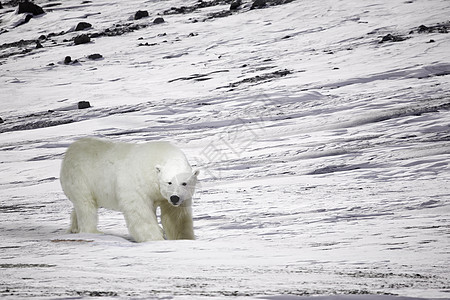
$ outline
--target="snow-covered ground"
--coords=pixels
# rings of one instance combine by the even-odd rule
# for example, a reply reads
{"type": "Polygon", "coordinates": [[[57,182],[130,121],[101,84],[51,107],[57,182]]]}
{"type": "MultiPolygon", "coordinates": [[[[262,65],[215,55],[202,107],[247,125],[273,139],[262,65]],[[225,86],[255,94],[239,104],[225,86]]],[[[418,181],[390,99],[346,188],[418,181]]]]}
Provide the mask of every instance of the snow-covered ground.
{"type": "Polygon", "coordinates": [[[269,1],[269,7],[251,10],[249,0],[230,15],[227,1],[94,1],[67,0],[63,1],[35,1],[47,12],[17,27],[17,20],[24,17],[6,4],[0,11],[0,172],[0,294],[2,298],[103,298],[198,299],[212,298],[305,299],[299,296],[320,296],[357,299],[390,299],[394,296],[450,299],[450,66],[449,1],[402,1],[269,1]],[[71,142],[87,135],[131,142],[171,140],[185,151],[193,165],[202,169],[201,180],[193,208],[197,240],[133,243],[121,214],[101,209],[99,228],[105,235],[66,234],[71,206],[59,186],[59,168],[64,151],[71,142]],[[81,34],[91,35],[91,43],[76,45],[72,39],[81,34]],[[148,10],[148,18],[132,20],[137,10],[148,10]],[[73,31],[79,22],[90,22],[91,29],[73,31]],[[91,109],[77,109],[78,101],[90,101],[91,109]],[[156,17],[164,17],[164,24],[152,24],[156,17]],[[91,54],[101,54],[101,59],[88,59],[91,54]],[[35,49],[38,37],[43,48],[35,49]]]}

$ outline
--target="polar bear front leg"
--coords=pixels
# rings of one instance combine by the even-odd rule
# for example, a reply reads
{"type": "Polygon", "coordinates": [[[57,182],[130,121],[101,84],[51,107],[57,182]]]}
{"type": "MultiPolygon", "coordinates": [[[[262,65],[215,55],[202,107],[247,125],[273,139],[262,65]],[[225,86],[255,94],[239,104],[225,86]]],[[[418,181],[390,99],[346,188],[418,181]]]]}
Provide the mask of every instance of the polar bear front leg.
{"type": "Polygon", "coordinates": [[[194,240],[195,238],[193,227],[192,212],[190,207],[173,207],[169,205],[162,205],[161,208],[161,219],[164,230],[168,239],[171,240],[178,240],[182,239],[189,240],[194,240]]]}
{"type": "Polygon", "coordinates": [[[123,210],[126,222],[129,232],[136,242],[143,242],[157,240],[164,240],[163,230],[158,224],[157,220],[156,215],[148,206],[144,206],[140,207],[128,207],[123,210]]]}

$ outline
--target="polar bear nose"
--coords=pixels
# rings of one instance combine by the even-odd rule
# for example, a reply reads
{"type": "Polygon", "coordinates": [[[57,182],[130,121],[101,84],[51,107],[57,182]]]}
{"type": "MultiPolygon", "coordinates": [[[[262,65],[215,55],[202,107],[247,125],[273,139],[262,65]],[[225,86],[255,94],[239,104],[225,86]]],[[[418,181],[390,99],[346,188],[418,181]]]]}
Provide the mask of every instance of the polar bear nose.
{"type": "Polygon", "coordinates": [[[170,198],[170,202],[171,201],[173,205],[177,205],[178,201],[179,203],[180,198],[178,196],[174,195],[173,194],[170,198]]]}

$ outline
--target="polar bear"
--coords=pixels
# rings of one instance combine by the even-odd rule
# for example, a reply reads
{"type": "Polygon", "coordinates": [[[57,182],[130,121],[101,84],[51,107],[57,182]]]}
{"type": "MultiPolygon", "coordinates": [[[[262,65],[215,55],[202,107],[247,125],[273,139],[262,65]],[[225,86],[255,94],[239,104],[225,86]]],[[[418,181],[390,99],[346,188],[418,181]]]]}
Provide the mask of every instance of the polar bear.
{"type": "Polygon", "coordinates": [[[63,191],[74,206],[71,217],[71,224],[69,232],[74,233],[82,232],[91,233],[100,233],[97,229],[97,211],[100,207],[123,212],[129,232],[136,242],[169,239],[195,239],[193,228],[192,211],[191,206],[199,171],[193,172],[183,152],[173,145],[167,142],[151,142],[139,144],[116,142],[93,138],[83,138],[70,145],[65,154],[61,167],[60,180],[63,191]],[[156,213],[156,208],[160,206],[162,229],[158,224],[156,213]]]}

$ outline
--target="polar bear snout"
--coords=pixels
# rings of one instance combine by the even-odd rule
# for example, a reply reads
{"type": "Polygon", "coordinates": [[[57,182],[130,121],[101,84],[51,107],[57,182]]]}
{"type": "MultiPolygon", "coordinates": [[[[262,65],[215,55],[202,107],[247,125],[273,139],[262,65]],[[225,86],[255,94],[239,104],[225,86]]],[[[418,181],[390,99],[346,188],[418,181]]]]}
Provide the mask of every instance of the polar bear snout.
{"type": "Polygon", "coordinates": [[[165,166],[156,165],[156,171],[159,182],[159,188],[162,198],[169,202],[172,206],[176,207],[183,206],[183,207],[190,206],[192,198],[195,192],[195,188],[197,181],[198,171],[191,172],[189,165],[187,168],[186,166],[187,172],[173,172],[179,167],[177,163],[177,165],[173,166],[167,163],[165,166]]]}
{"type": "Polygon", "coordinates": [[[173,196],[170,196],[170,202],[173,204],[171,205],[178,206],[180,204],[180,200],[179,196],[175,195],[171,195],[173,196]]]}

